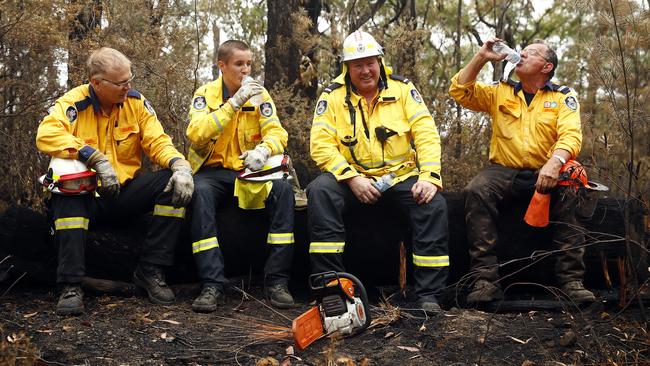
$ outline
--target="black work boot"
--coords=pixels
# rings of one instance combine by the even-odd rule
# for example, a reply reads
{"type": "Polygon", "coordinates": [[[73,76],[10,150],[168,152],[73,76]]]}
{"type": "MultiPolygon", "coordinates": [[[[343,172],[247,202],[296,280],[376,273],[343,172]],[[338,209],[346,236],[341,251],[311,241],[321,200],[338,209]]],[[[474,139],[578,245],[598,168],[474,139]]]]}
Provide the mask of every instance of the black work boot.
{"type": "Polygon", "coordinates": [[[271,305],[277,308],[282,308],[284,309],[293,308],[295,305],[292,295],[290,293],[286,284],[277,284],[266,287],[266,295],[271,305]]]}
{"type": "Polygon", "coordinates": [[[471,292],[467,295],[467,303],[472,304],[489,302],[497,300],[501,300],[503,297],[503,293],[500,286],[487,280],[483,279],[478,279],[474,285],[471,292]]]}
{"type": "Polygon", "coordinates": [[[577,303],[587,302],[591,302],[595,301],[595,297],[593,293],[585,288],[581,281],[571,281],[562,285],[561,290],[573,301],[577,303]]]}
{"type": "Polygon", "coordinates": [[[133,275],[133,280],[135,285],[142,288],[146,291],[151,302],[158,304],[168,305],[174,303],[175,297],[172,291],[166,283],[162,268],[151,264],[140,263],[136,268],[133,275]]]}
{"type": "Polygon", "coordinates": [[[432,300],[422,298],[420,299],[419,299],[417,303],[419,307],[429,315],[438,315],[443,314],[444,311],[442,309],[437,302],[432,300]]]}
{"type": "Polygon", "coordinates": [[[83,296],[83,292],[79,285],[67,284],[69,285],[65,285],[59,297],[56,309],[56,314],[61,316],[70,315],[79,315],[84,313],[84,305],[82,300],[83,296]]]}
{"type": "Polygon", "coordinates": [[[204,285],[201,292],[192,304],[192,310],[196,312],[208,313],[216,310],[218,305],[224,303],[224,295],[222,289],[209,285],[204,285]]]}

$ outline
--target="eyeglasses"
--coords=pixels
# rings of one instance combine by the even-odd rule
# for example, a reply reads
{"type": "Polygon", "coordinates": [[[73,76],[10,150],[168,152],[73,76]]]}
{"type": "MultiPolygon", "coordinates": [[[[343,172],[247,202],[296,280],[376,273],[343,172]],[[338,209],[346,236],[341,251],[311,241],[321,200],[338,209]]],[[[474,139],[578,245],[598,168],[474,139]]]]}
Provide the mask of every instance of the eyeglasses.
{"type": "Polygon", "coordinates": [[[534,49],[525,49],[522,51],[524,51],[530,56],[536,56],[541,58],[548,62],[551,62],[543,53],[534,49]]]}
{"type": "Polygon", "coordinates": [[[119,88],[122,88],[129,87],[135,77],[134,74],[131,78],[125,81],[121,82],[118,83],[104,78],[101,78],[101,80],[108,82],[113,85],[119,88]]]}

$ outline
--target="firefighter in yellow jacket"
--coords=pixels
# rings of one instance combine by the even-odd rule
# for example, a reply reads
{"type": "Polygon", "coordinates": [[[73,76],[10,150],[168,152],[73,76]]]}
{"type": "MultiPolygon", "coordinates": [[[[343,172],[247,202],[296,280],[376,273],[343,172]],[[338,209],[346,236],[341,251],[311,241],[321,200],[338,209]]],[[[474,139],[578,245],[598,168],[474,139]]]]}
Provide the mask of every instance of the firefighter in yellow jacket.
{"type": "MultiPolygon", "coordinates": [[[[438,303],[446,282],[449,264],[448,249],[448,222],[446,201],[436,192],[442,188],[440,139],[434,121],[418,91],[408,79],[395,75],[383,63],[381,46],[367,32],[355,31],[346,38],[343,44],[343,71],[322,94],[316,105],[311,132],[311,156],[323,173],[308,186],[308,215],[311,238],[309,249],[313,273],[331,270],[342,271],[345,242],[344,211],[354,205],[362,205],[375,210],[374,204],[381,200],[394,203],[408,215],[413,234],[414,287],[420,307],[434,314],[441,311],[438,303]]],[[[369,251],[373,243],[367,243],[369,251]]]]}
{"type": "Polygon", "coordinates": [[[593,301],[595,296],[583,286],[584,263],[582,259],[584,252],[584,238],[577,228],[575,211],[578,199],[573,190],[557,186],[560,169],[567,160],[574,158],[580,153],[582,139],[579,106],[576,94],[570,88],[551,83],[558,61],[556,52],[541,40],[524,47],[521,53],[521,60],[514,69],[520,81],[505,80],[489,85],[475,81],[478,74],[487,61],[501,61],[506,56],[492,51],[492,46],[502,40],[494,37],[484,43],[479,51],[468,64],[453,77],[449,93],[459,104],[472,110],[488,113],[492,120],[493,133],[490,144],[490,165],[479,173],[466,187],[466,224],[473,270],[478,274],[467,300],[470,304],[499,300],[503,295],[498,279],[498,264],[495,251],[498,239],[496,223],[501,203],[519,197],[529,201],[535,189],[542,193],[552,193],[551,220],[562,223],[554,225],[553,240],[560,249],[555,268],[558,281],[563,291],[576,302],[593,301]]]}
{"type": "Polygon", "coordinates": [[[57,313],[62,315],[83,313],[84,309],[80,284],[85,273],[84,246],[89,225],[99,222],[114,222],[129,216],[153,211],[153,216],[144,241],[139,263],[134,273],[134,283],[146,290],[151,301],[155,303],[168,304],[174,302],[174,294],[167,285],[161,267],[173,264],[174,247],[184,216],[185,207],[192,197],[193,183],[190,166],[165,133],[150,103],[139,93],[131,88],[132,79],[131,62],[120,52],[111,48],[101,48],[90,55],[87,64],[90,83],[74,88],[61,97],[39,126],[36,141],[39,150],[55,158],[76,159],[95,170],[100,181],[99,196],[52,194],[47,202],[53,219],[55,239],[59,247],[57,281],[64,286],[57,305],[57,313]],[[152,173],[140,173],[142,152],[156,165],[166,168],[152,173]]]}
{"type": "Polygon", "coordinates": [[[256,81],[242,82],[251,72],[252,54],[247,44],[241,41],[228,40],[219,47],[217,60],[221,75],[218,79],[199,88],[193,97],[187,135],[192,144],[189,157],[193,169],[196,187],[192,207],[191,233],[192,249],[202,285],[202,291],[192,304],[193,310],[199,312],[213,312],[224,299],[224,259],[222,255],[216,229],[216,213],[219,206],[230,201],[236,192],[239,196],[241,208],[264,208],[270,216],[270,225],[268,237],[268,255],[265,267],[265,291],[272,306],[283,308],[293,307],[294,301],[288,290],[289,273],[293,252],[294,195],[291,184],[283,179],[271,181],[261,185],[247,186],[237,176],[245,168],[255,171],[261,171],[270,155],[283,154],[289,136],[278,119],[273,101],[267,91],[256,81]],[[241,195],[247,195],[252,193],[263,200],[255,204],[243,203],[241,195]],[[259,105],[254,105],[250,98],[260,98],[264,101],[259,105]]]}

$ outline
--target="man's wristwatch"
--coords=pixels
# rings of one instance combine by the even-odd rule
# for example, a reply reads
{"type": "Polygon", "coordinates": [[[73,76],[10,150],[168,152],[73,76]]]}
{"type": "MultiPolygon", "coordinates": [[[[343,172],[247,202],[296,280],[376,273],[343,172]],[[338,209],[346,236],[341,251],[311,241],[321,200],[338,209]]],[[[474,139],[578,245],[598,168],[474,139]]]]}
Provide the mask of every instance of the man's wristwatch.
{"type": "Polygon", "coordinates": [[[566,159],[559,155],[555,154],[551,156],[554,158],[555,158],[560,161],[563,165],[566,164],[566,159]]]}

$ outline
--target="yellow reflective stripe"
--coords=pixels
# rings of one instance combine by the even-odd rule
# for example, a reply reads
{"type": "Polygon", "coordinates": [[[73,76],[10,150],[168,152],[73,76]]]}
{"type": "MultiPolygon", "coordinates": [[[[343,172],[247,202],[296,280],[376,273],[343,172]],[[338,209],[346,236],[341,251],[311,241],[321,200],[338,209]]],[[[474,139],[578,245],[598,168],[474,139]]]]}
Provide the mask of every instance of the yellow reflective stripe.
{"type": "Polygon", "coordinates": [[[332,132],[332,134],[336,134],[337,132],[336,128],[335,128],[331,125],[328,123],[321,121],[313,123],[312,127],[316,127],[320,126],[324,127],[332,132]]]}
{"type": "Polygon", "coordinates": [[[420,165],[421,167],[426,166],[441,166],[441,163],[439,162],[420,162],[420,165]]]}
{"type": "Polygon", "coordinates": [[[270,137],[264,137],[265,142],[266,141],[270,141],[275,147],[277,152],[281,152],[285,149],[282,149],[280,145],[274,138],[270,137]]]}
{"type": "Polygon", "coordinates": [[[310,244],[309,253],[343,253],[345,244],[345,242],[311,242],[310,244]]]}
{"type": "Polygon", "coordinates": [[[184,218],[185,214],[185,208],[182,207],[178,208],[172,206],[160,205],[155,205],[153,215],[158,216],[175,217],[180,218],[184,218]]]}
{"type": "Polygon", "coordinates": [[[216,237],[211,237],[209,238],[197,241],[193,243],[192,244],[192,248],[193,254],[195,254],[199,252],[211,249],[219,246],[218,242],[216,237]]]}
{"type": "Polygon", "coordinates": [[[449,266],[449,256],[420,256],[413,254],[413,261],[414,265],[422,267],[444,267],[449,266]]]}
{"type": "Polygon", "coordinates": [[[279,120],[276,116],[265,121],[260,124],[260,128],[263,129],[270,123],[275,122],[279,123],[279,120]]]}
{"type": "Polygon", "coordinates": [[[294,242],[294,234],[292,233],[269,233],[267,239],[268,244],[293,244],[294,242]]]}
{"type": "Polygon", "coordinates": [[[339,169],[340,168],[345,166],[349,166],[349,163],[344,159],[342,159],[342,161],[333,166],[333,167],[327,170],[331,172],[331,173],[336,174],[336,173],[339,169]]]}
{"type": "Polygon", "coordinates": [[[215,123],[217,130],[219,133],[223,131],[223,126],[221,122],[219,120],[216,114],[216,112],[213,112],[209,114],[211,115],[213,120],[215,123]]]}
{"type": "Polygon", "coordinates": [[[408,123],[411,124],[412,121],[424,114],[429,114],[429,111],[425,109],[426,110],[422,110],[416,113],[408,119],[408,123]]]}
{"type": "Polygon", "coordinates": [[[203,164],[204,160],[204,158],[199,155],[193,148],[190,148],[189,151],[188,155],[188,159],[193,163],[193,166],[199,166],[203,164]]]}
{"type": "Polygon", "coordinates": [[[78,229],[83,229],[88,230],[89,223],[89,219],[82,217],[70,217],[66,218],[62,218],[55,220],[55,230],[78,229]]]}

